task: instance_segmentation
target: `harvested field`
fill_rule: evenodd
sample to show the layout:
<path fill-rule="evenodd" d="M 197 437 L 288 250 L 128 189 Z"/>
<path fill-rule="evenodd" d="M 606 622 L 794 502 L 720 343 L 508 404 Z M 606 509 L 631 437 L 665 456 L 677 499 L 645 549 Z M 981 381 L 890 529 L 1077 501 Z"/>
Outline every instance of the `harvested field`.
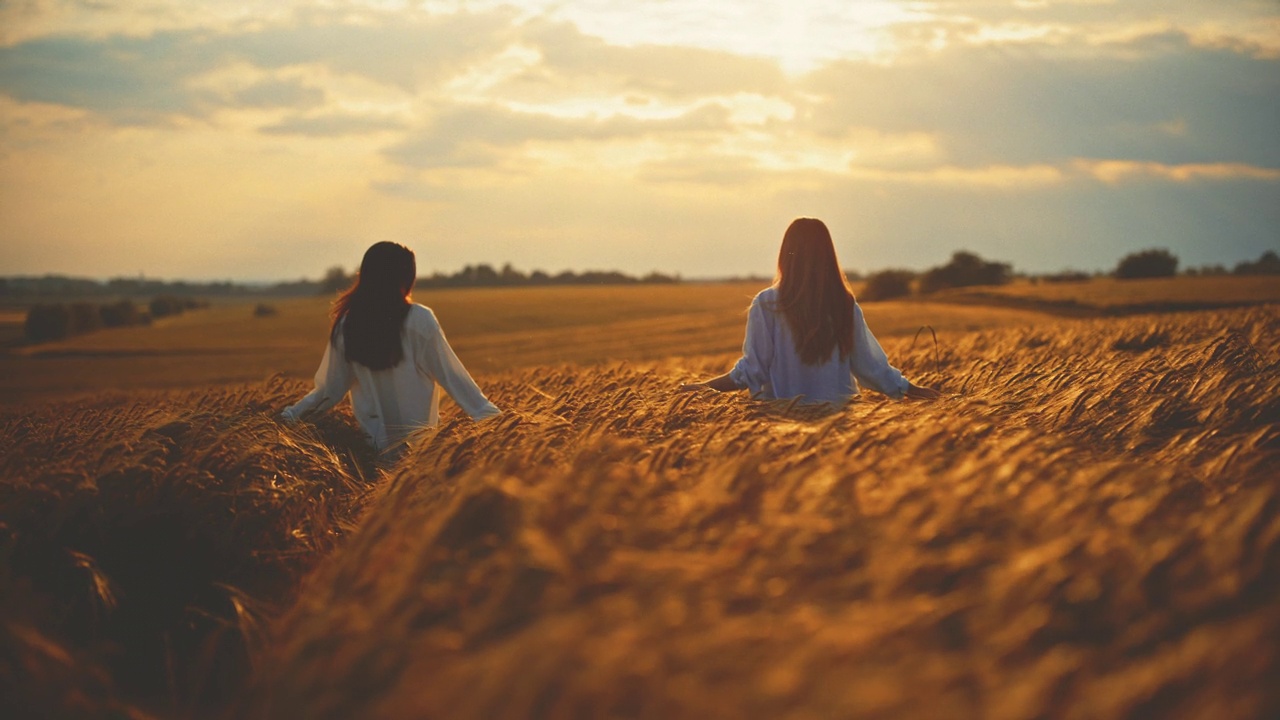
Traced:
<path fill-rule="evenodd" d="M 1116 316 L 1146 313 L 1229 308 L 1280 302 L 1280 279 L 1273 275 L 1216 275 L 1134 279 L 1100 277 L 1077 282 L 1030 282 L 1023 280 L 1000 286 L 983 286 L 945 290 L 926 297 L 936 301 L 1030 309 L 1075 316 Z"/>

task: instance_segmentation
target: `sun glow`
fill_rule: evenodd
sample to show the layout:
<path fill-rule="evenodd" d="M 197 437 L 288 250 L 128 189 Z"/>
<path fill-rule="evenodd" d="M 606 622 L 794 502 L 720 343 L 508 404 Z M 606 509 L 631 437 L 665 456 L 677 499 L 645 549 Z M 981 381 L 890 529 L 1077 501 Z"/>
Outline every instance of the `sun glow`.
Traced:
<path fill-rule="evenodd" d="M 6 273 L 112 274 L 137 271 L 135 257 L 147 259 L 147 273 L 211 278 L 250 271 L 265 279 L 319 272 L 371 239 L 439 238 L 431 257 L 441 269 L 486 260 L 718 275 L 767 271 L 770 242 L 758 229 L 800 212 L 863 229 L 862 265 L 891 267 L 963 246 L 1033 269 L 1107 264 L 1117 249 L 1161 236 L 1190 264 L 1253 257 L 1274 244 L 1280 153 L 1273 128 L 1280 13 L 1253 0 L 1143 2 L 1121 14 L 1102 0 L 987 2 L 968 0 L 395 0 L 132 0 L 114 3 L 41 0 L 0 4 L 0 268 Z M 1084 248 L 1077 218 L 1087 215 L 1096 240 Z"/>
<path fill-rule="evenodd" d="M 890 40 L 885 31 L 893 25 L 918 17 L 920 13 L 892 0 L 869 0 L 797 3 L 792 0 L 742 0 L 738 2 L 702 0 L 674 3 L 647 2 L 619 3 L 609 0 L 592 0 L 564 5 L 533 0 L 519 4 L 527 8 L 539 7 L 551 15 L 571 21 L 587 33 L 621 45 L 672 44 L 774 59 L 789 73 L 802 73 L 832 59 L 876 56 L 888 51 Z"/>

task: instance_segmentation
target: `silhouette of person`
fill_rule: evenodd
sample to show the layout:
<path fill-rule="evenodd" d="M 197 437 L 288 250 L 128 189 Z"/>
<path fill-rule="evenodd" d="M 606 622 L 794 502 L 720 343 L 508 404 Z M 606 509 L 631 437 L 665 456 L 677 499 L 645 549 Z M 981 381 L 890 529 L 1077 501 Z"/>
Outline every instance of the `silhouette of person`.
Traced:
<path fill-rule="evenodd" d="M 858 393 L 861 385 L 894 398 L 935 399 L 941 394 L 933 388 L 917 386 L 892 365 L 871 331 L 839 265 L 830 232 L 819 219 L 801 218 L 794 220 L 784 233 L 775 283 L 756 295 L 749 310 L 742 356 L 730 372 L 706 381 L 681 385 L 682 391 L 710 388 L 721 392 L 748 389 L 753 397 L 764 399 L 801 398 L 806 402 L 842 403 Z"/>
<path fill-rule="evenodd" d="M 437 425 L 440 396 L 436 387 L 441 386 L 473 420 L 481 420 L 500 414 L 500 410 L 488 400 L 452 350 L 432 310 L 412 301 L 410 293 L 416 278 L 416 262 L 413 250 L 392 242 L 378 242 L 366 250 L 356 281 L 334 301 L 329 339 L 315 377 L 315 389 L 280 414 L 283 420 L 291 423 L 335 406 L 350 391 L 353 410 L 358 422 L 384 459 L 392 460 L 402 453 L 407 436 L 416 429 Z"/>

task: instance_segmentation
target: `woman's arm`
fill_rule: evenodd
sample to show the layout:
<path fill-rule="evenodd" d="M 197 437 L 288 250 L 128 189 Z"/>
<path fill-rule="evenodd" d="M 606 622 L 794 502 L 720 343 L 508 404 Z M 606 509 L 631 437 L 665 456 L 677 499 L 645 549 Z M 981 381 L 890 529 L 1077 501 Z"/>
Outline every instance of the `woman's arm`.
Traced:
<path fill-rule="evenodd" d="M 440 384 L 450 396 L 472 419 L 477 421 L 498 415 L 502 412 L 485 396 L 449 345 L 433 313 L 428 312 L 427 320 L 422 323 L 422 342 L 417 344 L 418 353 L 415 359 L 418 370 Z"/>
<path fill-rule="evenodd" d="M 342 343 L 342 336 L 339 332 L 334 341 L 327 343 L 320 366 L 315 376 L 315 388 L 298 402 L 282 411 L 281 418 L 287 422 L 295 422 L 312 414 L 322 412 L 336 405 L 346 395 L 352 380 L 343 349 L 334 347 L 334 342 Z"/>
<path fill-rule="evenodd" d="M 715 390 L 724 392 L 735 391 L 740 389 L 734 381 L 729 372 L 709 380 L 681 385 L 679 389 L 682 392 L 696 390 L 702 388 L 709 388 Z"/>
<path fill-rule="evenodd" d="M 891 365 L 883 349 L 867 325 L 860 306 L 854 304 L 854 347 L 851 356 L 851 370 L 859 384 L 896 399 L 908 398 L 926 400 L 935 399 L 941 395 L 938 391 L 931 388 L 919 386 L 906 379 L 899 370 Z"/>
<path fill-rule="evenodd" d="M 769 381 L 767 368 L 771 365 L 773 357 L 772 335 L 769 328 L 761 296 L 757 295 L 749 310 L 743 346 L 743 354 L 729 373 L 701 382 L 680 385 L 680 391 L 689 391 L 704 387 L 719 391 L 726 392 L 747 389 L 754 395 L 758 395 L 767 388 Z"/>
<path fill-rule="evenodd" d="M 919 400 L 931 400 L 938 399 L 941 395 L 940 391 L 930 387 L 924 386 L 919 386 L 911 382 L 910 385 L 903 398 Z"/>

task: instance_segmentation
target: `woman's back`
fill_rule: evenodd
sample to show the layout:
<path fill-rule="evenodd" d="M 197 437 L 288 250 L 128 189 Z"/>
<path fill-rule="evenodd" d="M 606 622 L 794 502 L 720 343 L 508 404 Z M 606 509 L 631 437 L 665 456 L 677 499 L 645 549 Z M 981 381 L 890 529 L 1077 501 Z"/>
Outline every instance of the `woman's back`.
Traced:
<path fill-rule="evenodd" d="M 730 372 L 703 382 L 683 385 L 686 390 L 707 387 L 721 392 L 748 388 L 753 396 L 763 398 L 799 398 L 811 402 L 841 402 L 858 393 L 859 384 L 895 398 L 909 397 L 930 399 L 938 397 L 938 391 L 913 385 L 888 363 L 887 356 L 868 328 L 836 255 L 833 240 L 825 224 L 815 218 L 797 218 L 787 227 L 779 254 L 778 273 L 774 285 L 756 295 L 750 308 L 742 357 Z"/>
<path fill-rule="evenodd" d="M 351 397 L 354 411 L 379 448 L 393 445 L 415 429 L 438 423 L 440 398 L 436 384 L 444 386 L 454 400 L 472 417 L 482 418 L 497 412 L 468 374 L 445 340 L 440 324 L 431 309 L 415 303 L 407 313 L 401 337 L 403 360 L 390 369 L 372 370 L 357 362 L 345 362 L 352 374 Z"/>
<path fill-rule="evenodd" d="M 867 328 L 861 308 L 854 302 L 852 324 L 853 346 L 848 355 L 842 357 L 837 346 L 823 362 L 808 365 L 803 361 L 786 317 L 777 308 L 777 287 L 770 287 L 757 294 L 749 311 L 743 356 L 729 374 L 736 384 L 749 389 L 753 396 L 764 398 L 783 398 L 800 397 L 813 402 L 842 402 L 859 392 L 856 383 L 893 397 L 900 397 L 911 385 L 898 370 L 890 365 L 879 343 Z"/>
<path fill-rule="evenodd" d="M 350 391 L 354 414 L 376 449 L 385 450 L 399 446 L 412 431 L 439 422 L 439 387 L 443 387 L 466 413 L 477 420 L 499 414 L 499 410 L 485 397 L 451 349 L 432 310 L 412 302 L 410 295 L 417 273 L 413 251 L 397 243 L 379 242 L 367 249 L 354 285 L 335 299 L 328 342 L 315 379 L 315 390 L 282 412 L 283 419 L 292 422 L 334 406 Z"/>

